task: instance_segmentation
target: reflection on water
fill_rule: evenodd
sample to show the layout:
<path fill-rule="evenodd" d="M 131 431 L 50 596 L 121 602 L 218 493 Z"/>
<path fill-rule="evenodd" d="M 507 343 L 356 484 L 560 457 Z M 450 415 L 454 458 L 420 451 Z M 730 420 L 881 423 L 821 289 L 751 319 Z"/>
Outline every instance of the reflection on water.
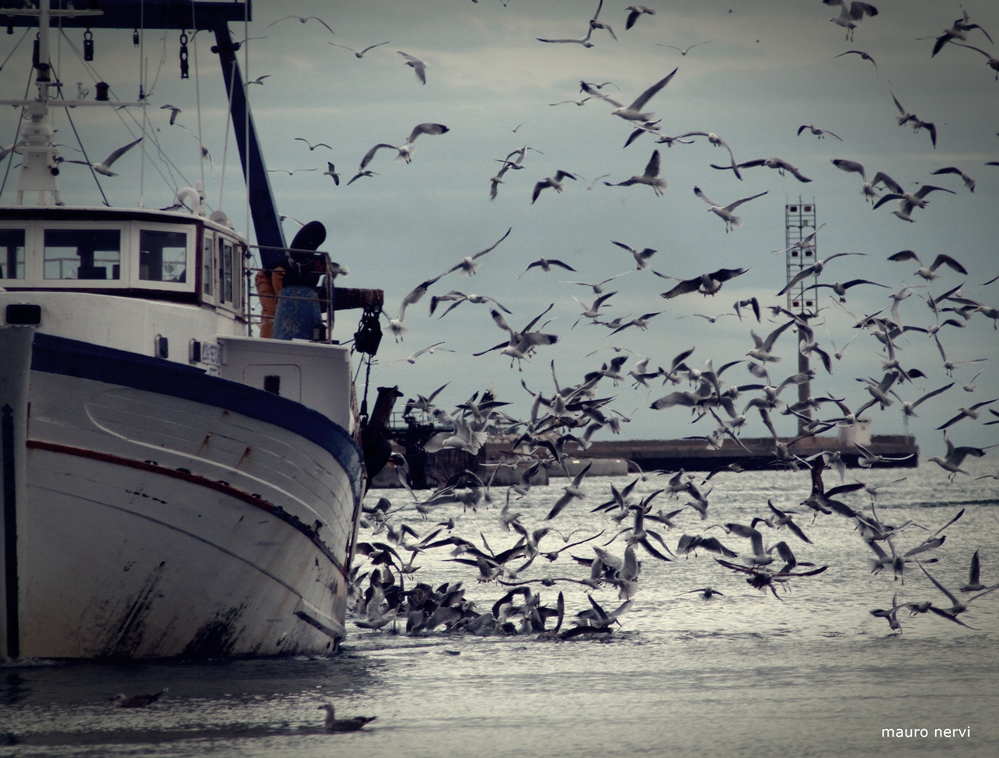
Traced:
<path fill-rule="evenodd" d="M 806 545 L 783 532 L 765 534 L 765 540 L 789 539 L 799 560 L 830 567 L 819 576 L 796 579 L 780 599 L 748 587 L 741 575 L 725 570 L 707 552 L 665 564 L 643 555 L 638 594 L 611 639 L 539 643 L 533 635 L 482 637 L 433 634 L 420 637 L 355 629 L 337 658 L 117 664 L 18 662 L 0 667 L 0 756 L 330 756 L 463 756 L 475 752 L 497 757 L 542 753 L 608 755 L 840 756 L 872 753 L 998 755 L 999 649 L 993 639 L 999 628 L 999 591 L 976 602 L 962 617 L 973 630 L 929 614 L 900 617 L 904 632 L 896 637 L 870 609 L 925 600 L 947 605 L 914 564 L 907 567 L 903 582 L 870 571 L 873 555 L 846 518 L 800 513 L 796 519 L 814 544 Z M 980 549 L 983 583 L 999 583 L 999 481 L 962 477 L 950 485 L 935 466 L 911 471 L 847 472 L 873 484 L 907 478 L 879 493 L 878 512 L 886 523 L 916 522 L 899 540 L 906 548 L 917 544 L 965 507 L 964 517 L 950 528 L 930 570 L 947 588 L 966 582 L 971 553 Z M 664 538 L 673 549 L 680 533 L 698 533 L 714 523 L 745 522 L 765 513 L 768 497 L 781 509 L 795 509 L 808 490 L 807 474 L 759 473 L 714 477 L 707 521 L 687 508 Z M 413 512 L 398 514 L 423 534 L 448 515 L 456 517 L 455 533 L 500 551 L 517 539 L 497 521 L 503 492 L 496 492 L 496 503 L 463 514 L 460 506 L 446 506 L 425 523 Z M 447 550 L 417 555 L 417 579 L 431 584 L 464 580 L 468 597 L 487 610 L 508 588 L 476 582 L 474 568 L 447 562 Z M 555 520 L 559 529 L 606 530 L 605 542 L 619 527 L 589 510 L 630 478 L 585 480 L 587 500 L 573 503 Z M 536 528 L 562 491 L 559 479 L 515 503 L 525 525 Z M 338 716 L 369 715 L 378 719 L 361 733 L 326 735 L 320 704 L 335 702 Z M 539 559 L 521 578 L 588 575 L 564 553 L 553 563 Z M 589 607 L 584 586 L 534 587 L 551 606 L 560 587 L 566 593 L 566 618 Z M 109 701 L 115 695 L 164 690 L 166 695 L 146 709 L 116 710 Z M 593 596 L 608 609 L 620 603 L 613 589 L 601 588 Z M 706 602 L 688 591 L 709 585 L 725 594 Z M 746 551 L 749 541 L 712 529 L 725 543 Z M 857 509 L 870 501 L 862 492 L 842 497 Z M 635 487 L 638 497 L 662 486 L 652 479 Z M 668 511 L 683 504 L 661 500 L 654 505 Z M 591 557 L 588 543 L 568 552 Z M 882 736 L 885 729 L 901 729 L 902 737 Z M 391 491 L 389 498 L 402 506 L 403 494 Z M 982 460 L 975 473 L 992 473 Z M 620 540 L 606 549 L 621 554 Z"/>

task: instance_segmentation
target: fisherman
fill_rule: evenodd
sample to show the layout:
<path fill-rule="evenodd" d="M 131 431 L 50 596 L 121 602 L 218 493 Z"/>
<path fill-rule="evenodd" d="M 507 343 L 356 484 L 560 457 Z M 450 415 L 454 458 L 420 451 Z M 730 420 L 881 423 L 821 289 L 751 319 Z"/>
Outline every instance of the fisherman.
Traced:
<path fill-rule="evenodd" d="M 323 272 L 317 267 L 321 257 L 314 253 L 326 238 L 325 226 L 320 221 L 312 221 L 302 227 L 296 235 L 285 258 L 273 268 L 270 275 L 272 287 L 277 298 L 271 336 L 276 339 L 313 339 L 317 328 L 323 326 L 322 314 L 317 289 Z"/>

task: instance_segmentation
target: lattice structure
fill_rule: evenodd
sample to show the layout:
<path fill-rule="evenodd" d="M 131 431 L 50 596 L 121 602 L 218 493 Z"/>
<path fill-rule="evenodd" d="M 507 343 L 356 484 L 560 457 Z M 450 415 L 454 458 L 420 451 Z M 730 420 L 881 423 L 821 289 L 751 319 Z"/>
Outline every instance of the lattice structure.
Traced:
<path fill-rule="evenodd" d="M 785 235 L 786 273 L 788 282 L 804 269 L 814 264 L 816 260 L 817 240 L 816 209 L 814 202 L 804 202 L 788 203 L 785 210 Z M 817 294 L 816 290 L 804 291 L 809 287 L 817 283 L 817 277 L 811 277 L 803 280 L 787 292 L 787 310 L 803 315 L 815 315 L 817 308 Z"/>
<path fill-rule="evenodd" d="M 802 202 L 799 197 L 798 203 L 788 203 L 785 207 L 785 233 L 786 279 L 788 283 L 803 270 L 814 264 L 817 259 L 817 240 L 816 207 L 814 202 Z M 786 293 L 787 309 L 807 320 L 817 313 L 817 289 L 807 289 L 818 282 L 817 276 L 805 277 Z M 810 381 L 798 385 L 798 401 L 803 402 L 811 397 Z M 798 353 L 798 372 L 806 372 L 810 369 L 808 356 Z M 803 433 L 806 423 L 803 419 L 799 419 L 798 428 L 799 434 Z M 810 418 L 810 412 L 806 409 L 802 414 Z"/>

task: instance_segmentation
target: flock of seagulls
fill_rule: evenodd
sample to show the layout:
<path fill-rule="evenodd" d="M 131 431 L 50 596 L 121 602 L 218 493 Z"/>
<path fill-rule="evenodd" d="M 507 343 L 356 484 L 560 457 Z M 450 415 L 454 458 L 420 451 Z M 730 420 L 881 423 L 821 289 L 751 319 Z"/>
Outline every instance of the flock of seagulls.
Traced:
<path fill-rule="evenodd" d="M 850 427 L 878 413 L 898 413 L 908 419 L 933 406 L 951 408 L 938 428 L 947 453 L 928 460 L 950 479 L 968 475 L 966 460 L 984 458 L 992 447 L 952 443 L 969 425 L 999 422 L 995 398 L 971 403 L 957 399 L 994 360 L 994 349 L 966 362 L 948 357 L 946 333 L 988 320 L 999 325 L 999 311 L 986 302 L 989 280 L 962 264 L 960 255 L 901 249 L 886 260 L 916 266 L 905 271 L 921 283 L 898 286 L 854 267 L 873 253 L 847 250 L 816 260 L 814 234 L 794 244 L 814 261 L 789 277 L 787 286 L 736 299 L 723 313 L 682 312 L 715 323 L 724 316 L 745 330 L 743 346 L 716 367 L 704 345 L 658 355 L 639 355 L 617 339 L 640 331 L 676 328 L 668 313 L 623 305 L 626 283 L 670 281 L 660 298 L 670 304 L 720 302 L 732 281 L 748 272 L 751 258 L 721 267 L 671 259 L 641 239 L 594 241 L 615 255 L 629 252 L 628 270 L 603 279 L 551 250 L 534 250 L 520 277 L 548 277 L 570 271 L 581 279 L 556 284 L 590 289 L 593 299 L 577 300 L 576 324 L 593 336 L 593 347 L 618 353 L 608 361 L 598 359 L 571 381 L 557 377 L 555 347 L 569 330 L 552 297 L 523 315 L 490 294 L 448 290 L 441 280 L 453 274 L 472 278 L 482 265 L 513 269 L 494 252 L 514 233 L 511 226 L 494 244 L 422 279 L 383 320 L 397 342 L 405 341 L 407 317 L 429 302 L 427 317 L 442 318 L 461 305 L 471 334 L 484 340 L 472 359 L 550 364 L 550 384 L 532 387 L 518 371 L 523 396 L 501 399 L 492 388 L 477 389 L 449 412 L 442 405 L 446 383 L 432 391 L 411 389 L 406 413 L 431 420 L 439 430 L 425 447 L 478 454 L 489 435 L 500 430 L 511 440 L 505 465 L 520 467 L 519 481 L 497 496 L 488 467 L 467 471 L 398 507 L 384 499 L 363 509 L 367 531 L 353 573 L 353 601 L 358 627 L 375 631 L 403 627 L 407 633 L 533 634 L 544 641 L 607 637 L 617 628 L 643 586 L 643 561 L 716 560 L 720 575 L 736 575 L 779 600 L 785 588 L 831 569 L 808 564 L 807 519 L 843 519 L 867 546 L 875 572 L 933 590 L 932 599 L 901 603 L 896 591 L 889 608 L 871 611 L 899 633 L 905 613 L 927 613 L 966 626 L 969 604 L 995 589 L 975 552 L 966 586 L 952 592 L 927 570 L 963 512 L 932 534 L 913 524 L 890 525 L 877 516 L 877 486 L 843 482 L 842 460 L 830 455 L 802 457 L 794 445 L 806 437 Z M 812 486 L 795 509 L 781 509 L 767 501 L 747 524 L 728 520 L 711 504 L 710 478 L 740 474 L 736 467 L 700 478 L 684 471 L 645 471 L 624 486 L 588 487 L 588 466 L 570 472 L 568 459 L 602 433 L 616 434 L 639 411 L 691 419 L 707 449 L 736 444 L 755 422 L 767 431 L 774 465 L 812 471 Z M 624 148 L 646 139 L 656 145 L 640 173 L 617 181 L 609 173 L 590 181 L 574 170 L 558 168 L 549 176 L 531 175 L 533 158 L 545 152 L 526 144 L 498 158 L 495 175 L 483 174 L 483 197 L 494 199 L 524 177 L 523 203 L 542 208 L 581 187 L 652 187 L 633 194 L 666 199 L 676 192 L 663 174 L 663 154 L 704 140 L 730 159 L 714 177 L 749 182 L 766 167 L 803 183 L 820 184 L 824 178 L 778 157 L 737 160 L 729 142 L 707 129 L 668 135 L 652 104 L 683 71 L 660 69 L 634 99 L 604 92 L 611 83 L 580 80 L 581 99 L 549 103 L 607 107 L 627 131 Z M 860 175 L 862 197 L 876 209 L 897 202 L 896 217 L 912 224 L 934 196 L 956 195 L 955 189 L 921 182 L 913 189 L 848 157 L 830 158 L 836 170 Z M 609 3 L 599 0 L 591 18 L 579 17 L 577 37 L 536 37 L 541 45 L 589 48 L 624 44 L 633 27 L 649 29 L 661 18 L 651 6 L 632 5 L 616 21 Z M 855 377 L 858 397 L 820 391 L 817 371 L 796 372 L 799 355 L 817 355 L 827 375 L 836 370 L 854 343 L 873 357 L 869 375 Z M 377 142 L 359 159 L 358 169 L 342 187 L 379 176 L 371 168 L 385 150 L 406 170 L 418 170 L 423 159 L 412 161 L 417 138 L 449 134 L 443 122 L 418 122 L 401 144 Z M 449 560 L 499 596 L 490 608 L 470 601 L 460 580 L 435 587 L 419 581 L 419 555 L 447 550 Z M 997 61 L 983 46 L 991 37 L 963 11 L 926 54 L 978 52 L 999 75 Z M 433 520 L 445 508 L 496 508 L 509 540 L 500 546 L 459 536 L 461 513 Z M 542 467 L 566 475 L 564 491 L 538 524 L 516 511 L 518 501 L 532 498 L 530 471 Z M 832 20 L 851 42 L 861 23 L 890 21 L 871 3 L 822 0 L 839 12 Z M 786 129 L 851 154 L 857 136 L 819 126 L 802 113 Z M 736 210 L 770 191 L 751 191 L 724 203 L 713 200 L 697 184 L 692 191 L 733 233 L 743 224 Z M 929 133 L 931 150 L 947 127 L 915 116 L 890 89 L 897 125 Z M 828 314 L 842 312 L 854 320 L 849 340 L 838 347 L 820 336 Z M 885 293 L 883 308 L 861 316 L 845 310 L 857 291 Z M 798 287 L 815 292 L 816 311 L 793 313 L 783 306 L 784 294 Z M 940 361 L 915 365 L 904 350 L 916 339 L 934 340 Z M 625 414 L 612 406 L 623 383 L 648 393 L 640 408 Z M 429 363 L 450 350 L 441 339 L 398 360 L 399 364 Z M 572 516 L 584 508 L 608 519 L 603 529 L 581 534 L 573 529 Z M 394 60 L 412 69 L 420 86 L 427 85 L 428 62 L 399 49 Z M 940 183 L 959 182 L 972 193 L 977 182 L 959 166 L 935 169 Z M 391 53 L 386 40 L 360 49 L 328 42 L 366 60 Z M 80 161 L 102 175 L 142 140 L 133 140 L 97 164 Z M 326 705 L 328 732 L 363 728 L 366 718 L 339 720 Z M 322 36 L 334 28 L 321 18 L 288 15 L 270 26 L 296 19 Z M 329 143 L 294 136 L 302 151 L 327 157 L 335 150 Z M 685 58 L 711 54 L 704 40 L 685 47 L 664 44 Z M 796 438 L 778 435 L 774 423 L 779 415 L 801 426 Z M 869 61 L 880 78 L 878 63 L 866 50 L 850 49 L 835 57 Z M 707 586 L 677 591 L 709 601 L 725 594 Z M 566 610 L 566 589 L 586 593 L 576 616 Z M 805 400 L 791 400 L 788 393 L 814 379 L 816 392 Z M 181 107 L 164 105 L 162 119 L 180 127 Z M 862 468 L 885 462 L 857 444 Z M 559 588 L 554 605 L 546 605 L 540 588 Z M 327 160 L 324 175 L 341 185 L 335 163 Z M 597 600 L 601 591 L 616 593 L 617 608 Z M 414 512 L 427 519 L 424 527 L 405 522 Z M 654 483 L 651 493 L 636 494 L 638 482 Z M 834 283 L 817 281 L 827 270 L 840 278 Z M 533 575 L 541 565 L 566 570 Z M 404 459 L 392 461 L 405 482 Z M 514 416 L 511 409 L 523 402 L 530 410 Z M 923 319 L 909 303 L 926 303 Z M 267 73 L 247 83 L 265 85 Z M 486 372 L 467 372 L 476 381 Z M 313 167 L 278 171 L 320 171 Z"/>
<path fill-rule="evenodd" d="M 999 279 L 972 283 L 960 255 L 937 253 L 926 266 L 916 251 L 905 249 L 884 258 L 916 266 L 910 275 L 924 284 L 895 285 L 856 270 L 872 252 L 842 251 L 817 259 L 815 230 L 790 247 L 809 259 L 769 296 L 741 297 L 723 314 L 685 313 L 714 323 L 726 315 L 752 324 L 743 354 L 725 362 L 695 361 L 696 346 L 660 362 L 611 340 L 602 349 L 617 352 L 568 383 L 557 375 L 558 318 L 544 302 L 520 331 L 509 325 L 510 310 L 489 296 L 477 296 L 509 339 L 473 353 L 475 359 L 496 352 L 511 358 L 511 368 L 533 360 L 550 364 L 551 385 L 540 389 L 520 380 L 531 410 L 515 417 L 511 410 L 522 398 L 500 398 L 492 388 L 480 389 L 449 412 L 439 402 L 450 382 L 406 402 L 406 416 L 428 420 L 438 429 L 426 450 L 456 449 L 476 457 L 491 434 L 510 441 L 502 461 L 466 469 L 427 493 L 410 490 L 401 459 L 395 461 L 411 502 L 394 504 L 385 498 L 364 509 L 365 538 L 357 547 L 364 561 L 353 569 L 352 598 L 359 628 L 412 634 L 531 634 L 544 641 L 610 636 L 643 586 L 642 559 L 665 562 L 711 556 L 720 570 L 743 578 L 750 586 L 780 600 L 786 588 L 832 569 L 808 563 L 808 519 L 845 520 L 867 546 L 873 571 L 899 583 L 890 608 L 871 611 L 900 633 L 905 613 L 927 613 L 967 626 L 966 609 L 925 568 L 943 554 L 948 530 L 964 516 L 963 510 L 938 529 L 912 524 L 890 525 L 877 513 L 878 494 L 905 478 L 881 486 L 847 480 L 841 452 L 802 456 L 794 448 L 800 439 L 853 426 L 877 413 L 899 413 L 908 420 L 927 407 L 951 402 L 957 410 L 938 428 L 948 452 L 927 460 L 949 479 L 968 475 L 965 461 L 986 456 L 993 446 L 954 445 L 949 437 L 972 423 L 999 423 L 998 399 L 954 403 L 964 383 L 953 379 L 927 391 L 924 379 L 967 369 L 947 357 L 941 329 L 962 330 L 972 319 L 999 321 L 999 311 L 971 294 Z M 700 436 L 709 450 L 736 443 L 755 418 L 768 430 L 773 465 L 812 472 L 812 486 L 795 509 L 779 508 L 769 501 L 747 524 L 716 517 L 708 484 L 713 475 L 740 472 L 738 465 L 701 477 L 682 471 L 642 471 L 621 489 L 617 482 L 588 488 L 589 465 L 570 470 L 568 460 L 602 432 L 618 433 L 632 416 L 611 407 L 623 381 L 649 393 L 645 412 L 681 414 L 714 427 Z M 725 285 L 749 271 L 749 265 L 722 267 L 692 276 L 659 266 L 656 247 L 634 240 L 607 239 L 608 248 L 629 252 L 634 267 L 609 277 L 558 283 L 589 288 L 593 299 L 572 297 L 579 306 L 574 324 L 609 338 L 665 324 L 664 311 L 626 313 L 621 277 L 659 277 L 672 283 L 660 296 L 668 301 L 721 297 Z M 675 68 L 629 101 L 602 91 L 610 82 L 580 81 L 581 97 L 546 104 L 588 106 L 604 101 L 631 130 L 625 148 L 644 137 L 669 148 L 703 139 L 728 153 L 730 163 L 710 165 L 745 181 L 750 169 L 763 166 L 807 184 L 817 178 L 779 157 L 737 160 L 729 143 L 710 130 L 689 131 L 667 136 L 650 104 L 680 73 Z M 817 371 L 780 368 L 800 355 L 816 357 L 827 375 L 836 371 L 849 347 L 864 341 L 877 357 L 872 375 L 856 377 L 861 399 L 821 392 L 792 401 L 787 390 L 817 381 Z M 910 223 L 934 191 L 954 195 L 956 190 L 923 182 L 915 190 L 850 158 L 832 158 L 834 168 L 861 176 L 863 197 L 876 209 L 897 202 L 896 216 Z M 500 597 L 489 607 L 471 601 L 463 582 L 453 580 L 436 587 L 420 581 L 419 556 L 442 551 L 470 571 L 476 585 L 495 586 Z M 566 476 L 563 492 L 534 524 L 516 505 L 532 498 L 531 479 L 541 466 Z M 509 540 L 500 545 L 459 535 L 462 511 L 494 507 Z M 538 37 L 540 43 L 592 47 L 618 39 L 601 0 L 580 37 Z M 657 197 L 671 188 L 662 171 L 662 150 L 654 149 L 642 172 L 626 179 L 589 182 L 608 187 L 650 186 Z M 490 200 L 542 151 L 527 145 L 495 159 L 501 166 L 487 184 Z M 403 299 L 392 333 L 408 306 L 414 306 L 450 272 L 474 273 L 485 254 L 514 233 L 511 228 L 494 246 L 421 283 Z M 587 180 L 576 171 L 562 168 L 532 183 L 531 205 Z M 716 202 L 697 185 L 694 192 L 732 233 L 743 223 L 735 211 L 769 191 L 751 192 L 729 203 Z M 833 22 L 844 28 L 850 41 L 864 19 L 882 18 L 873 4 L 823 1 L 840 9 Z M 550 276 L 557 270 L 578 273 L 576 263 L 546 253 L 521 268 L 519 276 Z M 822 337 L 825 310 L 853 318 L 853 333 L 843 346 Z M 941 360 L 935 365 L 909 363 L 903 350 L 915 337 L 935 340 Z M 885 307 L 863 316 L 845 310 L 858 291 L 885 293 Z M 898 124 L 929 132 L 931 145 L 937 145 L 937 126 L 906 110 L 892 91 Z M 797 121 L 796 133 L 847 147 L 852 135 Z M 792 312 L 782 305 L 785 294 L 800 289 L 820 301 L 814 312 Z M 584 509 L 608 517 L 605 527 L 583 532 L 573 528 L 573 513 Z M 896 462 L 857 443 L 853 448 L 862 471 Z M 461 291 L 429 294 L 431 316 L 442 303 L 477 302 Z M 976 552 L 968 585 L 982 597 L 999 585 L 981 582 L 981 560 Z M 575 617 L 566 614 L 566 593 L 580 586 L 587 595 Z M 899 599 L 915 584 L 944 594 L 909 603 Z M 935 170 L 934 176 L 955 176 L 972 192 L 975 181 L 956 165 Z M 774 424 L 779 415 L 800 423 L 798 437 L 781 437 Z M 516 483 L 502 488 L 491 480 L 504 465 L 518 469 Z M 711 586 L 682 591 L 708 601 L 725 595 Z M 616 592 L 620 606 L 613 609 L 596 599 L 601 589 Z M 932 320 L 915 318 L 909 300 L 928 304 Z M 872 54 L 854 48 L 835 57 L 856 56 L 879 69 Z M 984 352 L 968 363 L 980 371 L 993 359 Z M 559 588 L 553 605 L 545 604 L 542 588 Z M 648 13 L 634 6 L 625 30 Z M 639 482 L 652 483 L 652 491 L 636 494 Z M 747 383 L 733 377 L 743 369 L 753 377 Z M 836 282 L 819 281 L 831 272 L 841 275 Z M 669 389 L 658 397 L 652 394 L 658 384 Z M 788 539 L 767 539 L 783 529 Z"/>

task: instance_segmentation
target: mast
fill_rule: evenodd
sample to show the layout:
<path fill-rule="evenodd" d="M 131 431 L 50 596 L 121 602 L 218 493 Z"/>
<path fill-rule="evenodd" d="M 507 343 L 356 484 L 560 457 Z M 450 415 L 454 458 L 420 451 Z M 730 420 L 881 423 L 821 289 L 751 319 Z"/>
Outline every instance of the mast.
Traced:
<path fill-rule="evenodd" d="M 278 214 L 235 54 L 240 45 L 233 43 L 227 27 L 227 22 L 238 22 L 251 17 L 250 0 L 131 0 L 100 0 L 99 10 L 76 10 L 68 0 L 55 0 L 56 9 L 51 9 L 52 0 L 40 0 L 41 8 L 0 8 L 0 16 L 10 27 L 43 25 L 39 30 L 39 62 L 36 84 L 39 90 L 38 100 L 0 101 L 0 105 L 24 106 L 31 121 L 25 132 L 21 181 L 18 188 L 18 205 L 22 202 L 24 192 L 39 191 L 39 204 L 61 204 L 57 180 L 58 172 L 57 149 L 51 145 L 52 128 L 48 120 L 49 106 L 69 107 L 146 105 L 146 101 L 109 103 L 90 100 L 59 100 L 49 98 L 49 88 L 58 84 L 51 81 L 51 69 L 48 54 L 48 18 L 59 16 L 62 29 L 76 28 L 204 30 L 214 32 L 217 44 L 212 50 L 219 54 L 223 75 L 232 105 L 231 118 L 249 195 L 251 215 L 264 267 L 270 266 L 281 255 L 277 250 L 286 246 Z"/>
<path fill-rule="evenodd" d="M 231 118 L 248 191 L 250 208 L 263 268 L 270 268 L 284 256 L 278 249 L 286 247 L 283 231 L 270 186 L 269 178 L 246 97 L 246 90 L 235 54 L 238 48 L 233 43 L 225 20 L 221 20 L 213 27 L 217 44 L 212 48 L 219 56 L 230 103 Z"/>

